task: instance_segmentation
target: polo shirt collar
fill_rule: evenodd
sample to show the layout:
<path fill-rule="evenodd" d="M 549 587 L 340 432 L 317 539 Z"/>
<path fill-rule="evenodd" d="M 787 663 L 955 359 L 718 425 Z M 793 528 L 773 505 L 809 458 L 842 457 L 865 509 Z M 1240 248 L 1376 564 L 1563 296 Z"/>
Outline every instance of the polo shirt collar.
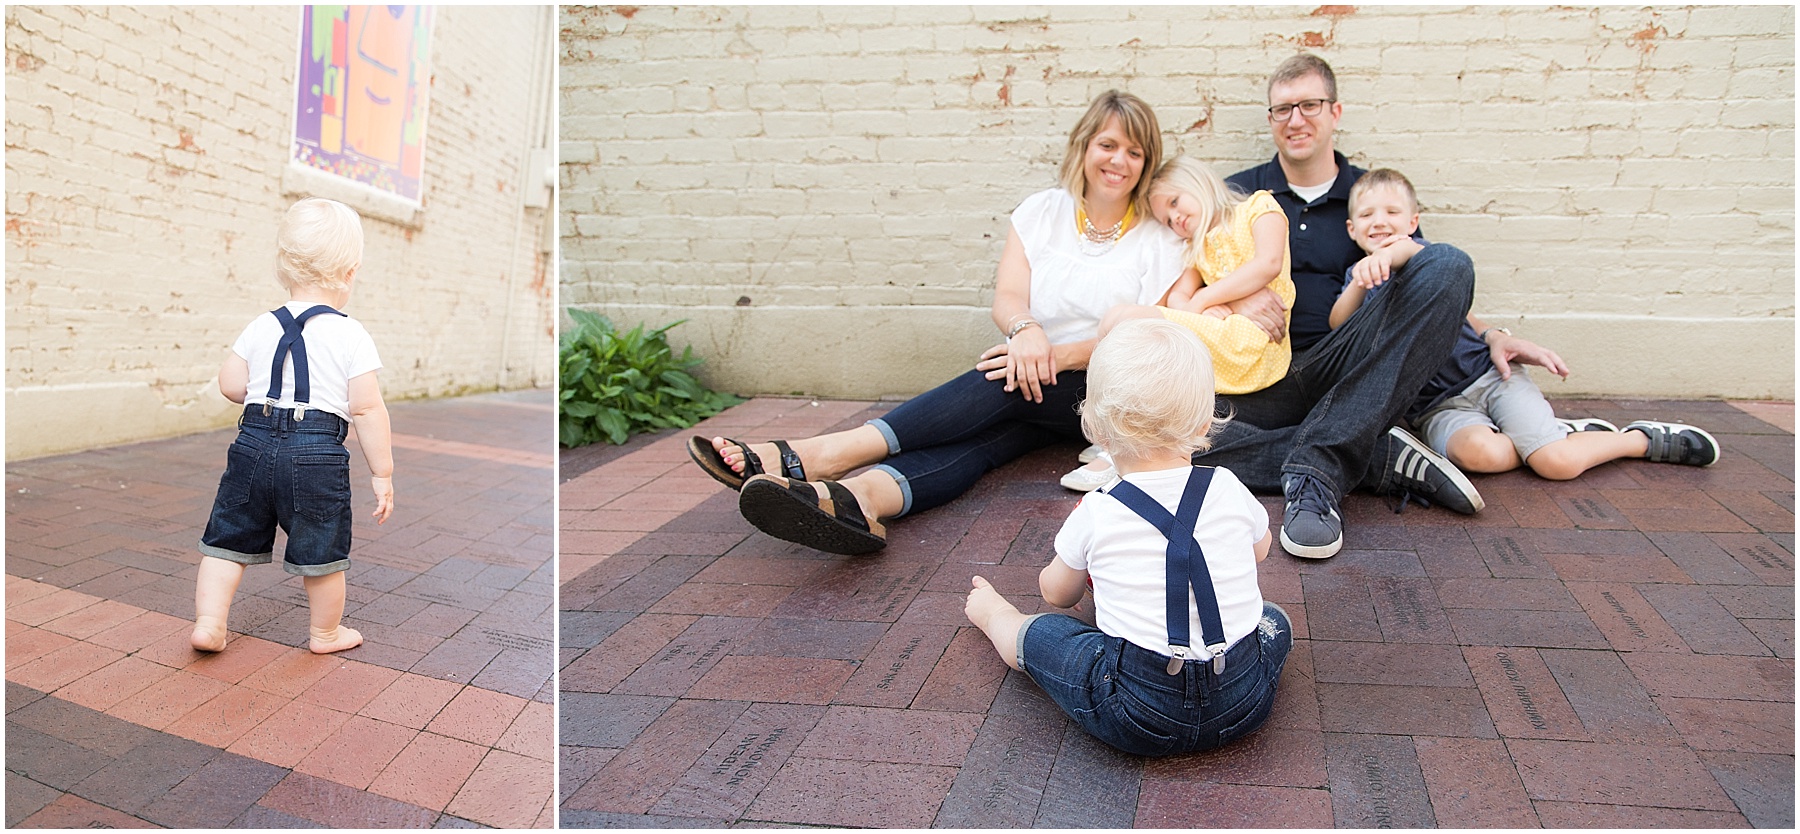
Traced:
<path fill-rule="evenodd" d="M 1270 162 L 1256 169 L 1256 190 L 1266 190 L 1276 193 L 1293 193 L 1289 185 L 1277 154 Z M 1347 201 L 1351 187 L 1356 179 L 1356 175 L 1346 157 L 1340 152 L 1334 151 L 1334 160 L 1338 173 L 1331 187 L 1323 196 L 1329 198 Z"/>

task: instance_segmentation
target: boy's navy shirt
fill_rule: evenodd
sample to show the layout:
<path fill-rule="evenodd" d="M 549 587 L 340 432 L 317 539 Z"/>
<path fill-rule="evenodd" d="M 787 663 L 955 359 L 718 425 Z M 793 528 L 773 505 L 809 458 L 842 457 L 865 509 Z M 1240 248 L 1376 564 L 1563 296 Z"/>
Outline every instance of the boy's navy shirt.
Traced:
<path fill-rule="evenodd" d="M 1461 393 L 1476 379 L 1495 367 L 1491 358 L 1489 348 L 1465 317 L 1458 336 L 1445 362 L 1419 393 L 1406 413 L 1408 421 L 1414 421 L 1427 410 L 1452 396 Z M 1340 291 L 1351 283 L 1353 266 L 1344 271 L 1340 284 Z M 1368 291 L 1364 297 L 1364 305 L 1389 284 L 1385 283 Z M 1416 231 L 1410 238 L 1423 247 L 1431 243 Z"/>
<path fill-rule="evenodd" d="M 1327 192 L 1309 204 L 1292 191 L 1277 156 L 1267 163 L 1228 176 L 1227 183 L 1246 194 L 1265 189 L 1272 194 L 1287 216 L 1291 277 L 1297 290 L 1289 328 L 1292 351 L 1306 350 L 1330 332 L 1329 313 L 1342 290 L 1344 273 L 1365 255 L 1347 233 L 1349 191 L 1365 170 L 1350 165 L 1342 153 L 1333 152 L 1339 174 Z"/>

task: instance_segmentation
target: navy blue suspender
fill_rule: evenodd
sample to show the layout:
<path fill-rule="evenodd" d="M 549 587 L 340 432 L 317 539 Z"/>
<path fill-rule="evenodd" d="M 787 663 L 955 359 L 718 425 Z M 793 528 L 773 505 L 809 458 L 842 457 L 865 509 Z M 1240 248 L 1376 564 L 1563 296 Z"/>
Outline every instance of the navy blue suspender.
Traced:
<path fill-rule="evenodd" d="M 1213 467 L 1194 467 L 1175 514 L 1171 515 L 1165 508 L 1133 484 L 1123 480 L 1101 491 L 1115 498 L 1154 527 L 1168 539 L 1165 576 L 1167 617 L 1171 658 L 1167 671 L 1171 675 L 1179 674 L 1184 662 L 1191 658 L 1188 610 L 1188 589 L 1193 590 L 1206 647 L 1211 654 L 1214 674 L 1222 674 L 1227 646 L 1217 599 L 1204 555 L 1195 538 L 1197 518 L 1212 478 Z"/>
<path fill-rule="evenodd" d="M 283 382 L 283 361 L 292 353 L 295 376 L 296 419 L 303 419 L 305 406 L 310 403 L 310 384 L 306 353 L 302 333 L 306 321 L 318 314 L 333 314 L 341 316 L 345 314 L 327 305 L 317 305 L 306 310 L 296 317 L 284 306 L 271 311 L 281 325 L 284 331 L 276 346 L 271 372 L 271 383 L 267 396 L 272 401 L 279 401 Z M 265 413 L 269 406 L 265 403 Z"/>

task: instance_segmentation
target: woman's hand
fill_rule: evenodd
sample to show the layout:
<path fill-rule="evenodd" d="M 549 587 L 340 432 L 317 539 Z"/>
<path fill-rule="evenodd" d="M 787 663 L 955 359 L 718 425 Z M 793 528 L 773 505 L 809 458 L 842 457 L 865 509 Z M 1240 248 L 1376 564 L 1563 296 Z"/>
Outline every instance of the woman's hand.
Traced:
<path fill-rule="evenodd" d="M 987 379 L 1005 382 L 1005 391 L 1020 390 L 1025 398 L 1034 402 L 1043 402 L 1042 386 L 1055 384 L 1059 367 L 1055 349 L 1049 342 L 1041 327 L 1032 327 L 1022 331 L 1008 342 L 997 345 L 984 352 L 976 364 L 976 369 L 984 372 Z"/>

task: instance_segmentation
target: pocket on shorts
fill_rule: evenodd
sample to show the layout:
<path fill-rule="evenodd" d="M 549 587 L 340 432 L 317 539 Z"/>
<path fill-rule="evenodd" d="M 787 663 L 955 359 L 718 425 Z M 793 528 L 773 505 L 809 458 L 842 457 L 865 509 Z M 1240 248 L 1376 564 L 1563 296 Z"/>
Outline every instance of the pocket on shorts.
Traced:
<path fill-rule="evenodd" d="M 221 477 L 215 500 L 215 509 L 233 509 L 249 502 L 256 468 L 261 458 L 260 450 L 235 441 L 228 449 L 226 470 Z"/>
<path fill-rule="evenodd" d="M 1177 737 L 1157 728 L 1169 725 L 1170 720 L 1122 687 L 1118 687 L 1110 697 L 1096 707 L 1097 713 L 1108 718 L 1125 743 L 1119 746 L 1139 755 L 1156 756 L 1167 754 L 1176 747 Z"/>
<path fill-rule="evenodd" d="M 335 450 L 315 452 L 297 455 L 293 459 L 295 513 L 317 521 L 325 522 L 336 520 L 350 512 L 351 493 L 349 479 L 348 452 L 340 448 Z"/>

